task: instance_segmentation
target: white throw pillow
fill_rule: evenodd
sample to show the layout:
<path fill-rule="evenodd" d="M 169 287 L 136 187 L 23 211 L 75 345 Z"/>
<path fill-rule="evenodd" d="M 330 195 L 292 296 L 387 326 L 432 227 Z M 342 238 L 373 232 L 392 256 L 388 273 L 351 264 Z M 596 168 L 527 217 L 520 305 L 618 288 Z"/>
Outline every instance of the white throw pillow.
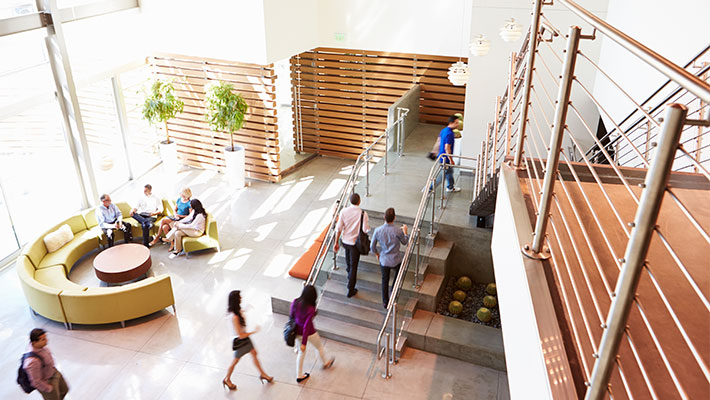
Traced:
<path fill-rule="evenodd" d="M 74 236 L 72 231 L 69 225 L 65 224 L 55 231 L 48 234 L 43 239 L 46 247 L 49 253 L 51 253 L 59 249 L 67 243 L 73 240 Z"/>

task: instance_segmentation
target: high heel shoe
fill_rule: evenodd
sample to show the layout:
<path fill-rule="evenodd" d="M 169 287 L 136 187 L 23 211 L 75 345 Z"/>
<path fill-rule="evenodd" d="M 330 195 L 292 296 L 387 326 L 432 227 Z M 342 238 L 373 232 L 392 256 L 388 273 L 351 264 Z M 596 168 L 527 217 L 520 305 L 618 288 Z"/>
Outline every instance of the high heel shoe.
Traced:
<path fill-rule="evenodd" d="M 310 377 L 310 375 L 309 373 L 305 373 L 303 377 L 301 378 L 297 378 L 297 383 L 300 383 L 306 380 Z"/>
<path fill-rule="evenodd" d="M 262 384 L 264 384 L 264 381 L 269 382 L 267 383 L 272 383 L 273 381 L 273 377 L 266 375 L 261 375 L 259 378 Z"/>
<path fill-rule="evenodd" d="M 225 377 L 222 382 L 223 386 L 227 388 L 231 391 L 233 391 L 237 390 L 237 386 L 230 381 L 228 381 Z"/>

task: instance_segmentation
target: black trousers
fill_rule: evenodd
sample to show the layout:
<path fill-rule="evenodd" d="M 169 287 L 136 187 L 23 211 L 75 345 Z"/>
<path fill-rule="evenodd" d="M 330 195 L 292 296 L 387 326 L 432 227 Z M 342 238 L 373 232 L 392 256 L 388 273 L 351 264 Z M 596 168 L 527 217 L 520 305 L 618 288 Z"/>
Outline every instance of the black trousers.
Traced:
<path fill-rule="evenodd" d="M 132 236 L 131 225 L 125 222 L 122 223 L 123 228 L 109 229 L 101 228 L 104 233 L 107 237 L 108 247 L 112 247 L 114 244 L 114 230 L 121 230 L 124 234 L 125 243 L 129 243 L 132 242 Z"/>
<path fill-rule="evenodd" d="M 380 266 L 382 275 L 381 285 L 382 291 L 382 296 L 383 304 L 385 308 L 387 307 L 390 295 L 393 291 L 394 284 L 398 275 L 401 264 L 394 267 Z M 389 284 L 391 272 L 392 272 L 392 285 Z"/>
<path fill-rule="evenodd" d="M 150 229 L 155 225 L 153 224 L 156 220 L 156 217 L 145 216 L 138 214 L 134 214 L 132 217 L 141 224 L 142 232 L 143 243 L 146 247 L 151 240 L 150 235 Z"/>
<path fill-rule="evenodd" d="M 343 243 L 343 246 L 345 250 L 346 261 L 348 276 L 348 282 L 347 286 L 349 295 L 354 293 L 356 283 L 357 279 L 357 270 L 359 262 L 360 257 L 360 253 L 354 245 L 350 245 Z"/>

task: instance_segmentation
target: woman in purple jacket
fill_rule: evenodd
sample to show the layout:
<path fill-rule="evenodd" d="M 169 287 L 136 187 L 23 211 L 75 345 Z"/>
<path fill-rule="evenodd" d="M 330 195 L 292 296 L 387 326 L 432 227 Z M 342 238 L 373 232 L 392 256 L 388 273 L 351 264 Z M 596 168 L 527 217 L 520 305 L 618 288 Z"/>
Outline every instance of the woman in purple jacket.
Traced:
<path fill-rule="evenodd" d="M 334 362 L 334 358 L 327 359 L 321 339 L 314 327 L 313 320 L 316 314 L 316 303 L 317 295 L 315 287 L 311 285 L 306 285 L 303 290 L 301 296 L 293 301 L 290 307 L 290 314 L 294 321 L 296 326 L 295 330 L 297 337 L 302 337 L 297 358 L 297 382 L 300 383 L 311 377 L 309 373 L 303 373 L 303 365 L 305 357 L 306 346 L 310 342 L 317 348 L 324 369 L 330 368 Z"/>

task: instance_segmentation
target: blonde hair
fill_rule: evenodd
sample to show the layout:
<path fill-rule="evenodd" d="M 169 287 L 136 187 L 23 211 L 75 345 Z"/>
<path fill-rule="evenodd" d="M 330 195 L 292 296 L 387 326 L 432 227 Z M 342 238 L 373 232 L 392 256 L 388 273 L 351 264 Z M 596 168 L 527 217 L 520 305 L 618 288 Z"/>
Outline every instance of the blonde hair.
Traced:
<path fill-rule="evenodd" d="M 180 194 L 185 196 L 185 197 L 189 199 L 192 197 L 192 193 L 190 188 L 189 187 L 185 187 L 181 190 Z"/>

